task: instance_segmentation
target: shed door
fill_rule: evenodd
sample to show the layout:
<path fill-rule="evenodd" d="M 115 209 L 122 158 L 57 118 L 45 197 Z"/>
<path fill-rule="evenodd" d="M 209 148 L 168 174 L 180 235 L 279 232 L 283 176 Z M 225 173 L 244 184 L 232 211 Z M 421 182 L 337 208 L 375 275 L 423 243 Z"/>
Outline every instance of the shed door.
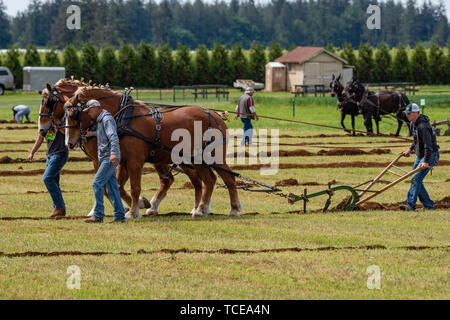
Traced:
<path fill-rule="evenodd" d="M 325 84 L 327 87 L 332 80 L 332 76 L 333 74 L 337 77 L 341 72 L 342 74 L 342 65 L 338 63 L 323 63 L 322 66 L 321 74 L 322 76 L 322 80 L 321 84 Z"/>
<path fill-rule="evenodd" d="M 308 85 L 321 84 L 320 77 L 321 79 L 321 65 L 320 63 L 316 63 L 312 62 L 314 63 L 305 63 L 304 80 L 303 84 Z"/>

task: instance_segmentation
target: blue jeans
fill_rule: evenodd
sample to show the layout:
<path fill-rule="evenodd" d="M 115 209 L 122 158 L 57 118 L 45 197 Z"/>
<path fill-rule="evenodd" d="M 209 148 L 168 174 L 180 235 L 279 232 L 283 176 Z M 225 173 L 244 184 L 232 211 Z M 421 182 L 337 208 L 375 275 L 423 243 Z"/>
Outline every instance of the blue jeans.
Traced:
<path fill-rule="evenodd" d="M 416 209 L 417 197 L 420 201 L 426 209 L 434 209 L 434 202 L 430 198 L 423 184 L 423 180 L 430 170 L 431 169 L 426 169 L 418 172 L 412 176 L 412 181 L 411 186 L 408 192 L 406 202 L 411 208 Z M 438 163 L 439 159 L 439 152 L 433 152 L 429 161 L 430 168 L 434 166 Z M 413 170 L 417 168 L 420 163 L 424 162 L 422 158 L 417 157 L 413 166 Z"/>
<path fill-rule="evenodd" d="M 21 111 L 16 113 L 15 117 L 18 124 L 21 124 L 23 119 L 23 116 L 25 116 L 28 122 L 30 122 L 29 113 L 30 115 L 30 110 L 23 110 Z"/>
<path fill-rule="evenodd" d="M 93 188 L 96 202 L 94 209 L 94 217 L 102 222 L 104 218 L 104 191 L 105 189 L 114 207 L 114 221 L 125 221 L 125 214 L 123 206 L 118 187 L 118 184 L 116 174 L 116 167 L 108 159 L 101 162 L 97 173 L 94 179 L 93 184 Z"/>
<path fill-rule="evenodd" d="M 243 127 L 244 132 L 242 140 L 241 145 L 245 145 L 246 143 L 251 144 L 252 142 L 253 131 L 253 127 L 251 121 L 251 119 L 245 118 L 241 118 L 241 120 L 244 126 L 244 129 Z"/>
<path fill-rule="evenodd" d="M 47 155 L 46 169 L 43 176 L 43 180 L 51 197 L 53 201 L 53 207 L 58 208 L 65 207 L 65 203 L 63 199 L 60 187 L 60 171 L 64 166 L 68 159 L 68 153 L 60 153 L 60 154 Z"/>

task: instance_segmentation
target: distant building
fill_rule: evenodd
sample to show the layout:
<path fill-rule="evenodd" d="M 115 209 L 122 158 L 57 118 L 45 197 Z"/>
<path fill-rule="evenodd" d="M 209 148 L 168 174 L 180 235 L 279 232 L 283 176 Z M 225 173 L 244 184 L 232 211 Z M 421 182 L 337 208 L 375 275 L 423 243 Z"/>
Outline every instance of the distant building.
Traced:
<path fill-rule="evenodd" d="M 322 47 L 297 47 L 296 49 L 276 59 L 277 64 L 273 64 L 269 63 L 266 67 L 266 91 L 294 91 L 296 85 L 312 85 L 321 84 L 325 85 L 325 89 L 328 89 L 334 73 L 336 75 L 342 74 L 344 84 L 352 79 L 353 73 L 353 67 L 348 65 L 347 61 Z M 283 70 L 282 66 L 285 66 L 285 77 L 279 75 L 274 77 L 274 71 L 269 71 L 275 67 L 278 74 Z"/>

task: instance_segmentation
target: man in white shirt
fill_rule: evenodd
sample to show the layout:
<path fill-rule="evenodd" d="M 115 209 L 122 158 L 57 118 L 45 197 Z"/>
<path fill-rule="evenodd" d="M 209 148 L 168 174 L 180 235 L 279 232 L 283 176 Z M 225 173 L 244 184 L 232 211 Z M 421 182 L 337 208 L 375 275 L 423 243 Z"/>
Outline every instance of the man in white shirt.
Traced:
<path fill-rule="evenodd" d="M 18 105 L 12 108 L 13 112 L 13 116 L 15 117 L 17 123 L 20 124 L 23 122 L 23 117 L 25 116 L 27 120 L 27 123 L 31 122 L 29 116 L 29 115 L 31 111 L 29 107 L 24 105 Z"/>

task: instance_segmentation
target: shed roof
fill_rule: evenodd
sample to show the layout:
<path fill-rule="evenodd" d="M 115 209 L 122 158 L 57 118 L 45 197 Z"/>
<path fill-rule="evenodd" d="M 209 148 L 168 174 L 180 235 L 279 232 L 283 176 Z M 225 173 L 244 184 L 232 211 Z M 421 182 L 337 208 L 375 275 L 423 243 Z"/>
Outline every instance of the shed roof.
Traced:
<path fill-rule="evenodd" d="M 285 68 L 285 67 L 282 63 L 278 62 L 270 62 L 265 66 L 269 66 L 273 68 Z"/>
<path fill-rule="evenodd" d="M 338 60 L 339 60 L 345 64 L 349 63 L 340 57 L 330 52 L 322 47 L 299 47 L 275 60 L 278 62 L 285 63 L 299 63 L 301 64 L 309 60 L 323 52 L 328 54 Z"/>

